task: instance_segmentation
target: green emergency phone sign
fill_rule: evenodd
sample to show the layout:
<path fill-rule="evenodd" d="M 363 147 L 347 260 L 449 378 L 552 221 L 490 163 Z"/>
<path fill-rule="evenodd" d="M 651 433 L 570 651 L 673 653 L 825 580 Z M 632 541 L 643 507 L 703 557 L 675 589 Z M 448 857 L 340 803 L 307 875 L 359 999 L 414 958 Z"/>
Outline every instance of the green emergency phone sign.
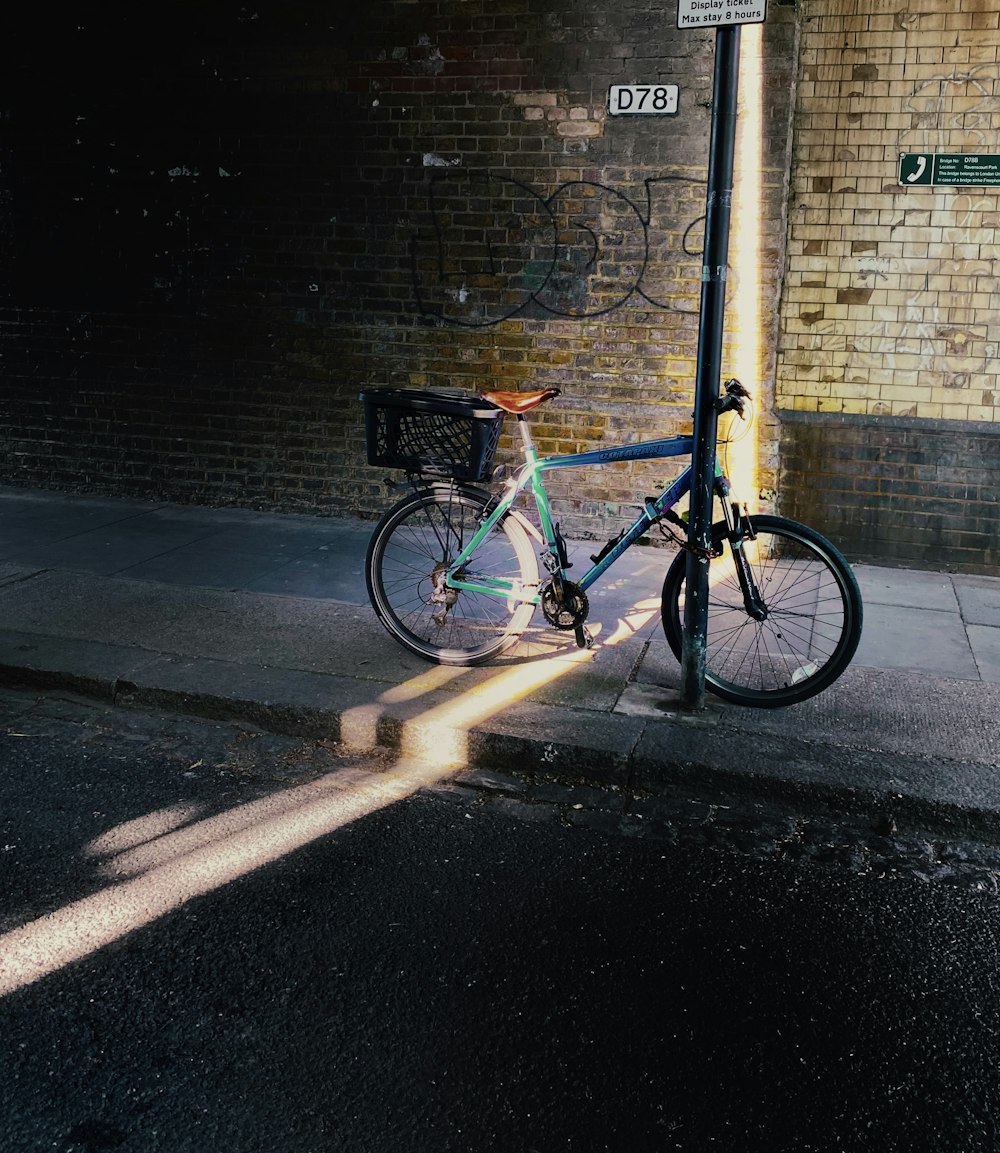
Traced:
<path fill-rule="evenodd" d="M 957 186 L 1000 186 L 1000 154 L 961 154 L 901 153 L 899 157 L 898 182 L 904 186 L 938 185 Z"/>

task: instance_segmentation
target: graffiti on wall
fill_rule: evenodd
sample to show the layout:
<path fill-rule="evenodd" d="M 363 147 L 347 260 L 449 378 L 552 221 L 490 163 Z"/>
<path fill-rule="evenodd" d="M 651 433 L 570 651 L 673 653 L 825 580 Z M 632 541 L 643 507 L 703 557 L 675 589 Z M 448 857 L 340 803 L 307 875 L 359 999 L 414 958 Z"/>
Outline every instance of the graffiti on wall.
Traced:
<path fill-rule="evenodd" d="M 568 180 L 547 196 L 509 176 L 489 171 L 435 171 L 429 174 L 426 203 L 410 246 L 413 287 L 421 314 L 440 322 L 469 327 L 491 326 L 523 313 L 581 319 L 602 316 L 634 300 L 658 309 L 695 314 L 698 309 L 701 276 L 700 253 L 705 188 L 704 180 L 670 176 L 647 178 L 639 201 L 616 188 L 590 180 Z"/>
<path fill-rule="evenodd" d="M 982 151 L 996 143 L 996 116 L 1000 111 L 1000 96 L 994 94 L 998 69 L 997 64 L 986 64 L 967 71 L 956 71 L 929 78 L 916 86 L 904 102 L 902 109 L 911 116 L 911 127 L 901 134 L 898 139 L 899 151 L 935 151 L 944 142 L 948 146 L 940 151 Z"/>

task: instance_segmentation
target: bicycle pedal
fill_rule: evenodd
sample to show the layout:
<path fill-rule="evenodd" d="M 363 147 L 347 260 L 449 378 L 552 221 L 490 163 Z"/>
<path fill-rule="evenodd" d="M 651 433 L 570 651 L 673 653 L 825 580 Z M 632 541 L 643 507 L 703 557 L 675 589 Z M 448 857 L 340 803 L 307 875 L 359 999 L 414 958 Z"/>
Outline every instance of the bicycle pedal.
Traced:
<path fill-rule="evenodd" d="M 589 629 L 582 624 L 575 627 L 575 635 L 578 648 L 591 648 L 593 644 L 593 637 Z"/>

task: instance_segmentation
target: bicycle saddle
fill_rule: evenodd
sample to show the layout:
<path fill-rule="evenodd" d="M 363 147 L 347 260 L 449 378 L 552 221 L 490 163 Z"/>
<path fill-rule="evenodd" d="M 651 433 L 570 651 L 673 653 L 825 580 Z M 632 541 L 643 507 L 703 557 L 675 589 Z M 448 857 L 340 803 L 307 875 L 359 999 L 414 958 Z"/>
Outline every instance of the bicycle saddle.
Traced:
<path fill-rule="evenodd" d="M 511 414 L 523 414 L 533 409 L 545 401 L 560 395 L 560 389 L 555 386 L 543 389 L 527 391 L 489 391 L 481 394 L 484 399 Z"/>

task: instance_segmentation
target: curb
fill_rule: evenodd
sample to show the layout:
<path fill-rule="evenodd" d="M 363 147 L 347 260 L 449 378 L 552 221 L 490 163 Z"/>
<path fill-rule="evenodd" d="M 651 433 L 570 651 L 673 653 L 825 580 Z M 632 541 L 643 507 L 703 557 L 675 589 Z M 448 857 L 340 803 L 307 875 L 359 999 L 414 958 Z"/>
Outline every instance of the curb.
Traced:
<path fill-rule="evenodd" d="M 219 662 L 170 660 L 149 655 L 143 669 L 173 676 L 115 676 L 9 663 L 0 663 L 0 683 L 9 688 L 68 692 L 123 709 L 147 709 L 253 725 L 282 736 L 335 740 L 359 755 L 387 750 L 440 765 L 500 772 L 564 787 L 586 786 L 639 796 L 781 804 L 878 819 L 888 816 L 917 828 L 1000 841 L 1000 785 L 994 765 L 960 762 L 965 799 L 941 789 L 942 758 L 894 752 L 890 776 L 884 751 L 772 734 L 746 734 L 701 716 L 654 719 L 521 704 L 485 725 L 460 726 L 416 720 L 415 706 L 372 704 L 369 685 L 319 674 L 230 667 L 226 671 L 245 688 L 249 678 L 253 694 L 208 686 L 208 672 L 218 672 Z M 344 707 L 324 707 L 334 687 Z"/>

